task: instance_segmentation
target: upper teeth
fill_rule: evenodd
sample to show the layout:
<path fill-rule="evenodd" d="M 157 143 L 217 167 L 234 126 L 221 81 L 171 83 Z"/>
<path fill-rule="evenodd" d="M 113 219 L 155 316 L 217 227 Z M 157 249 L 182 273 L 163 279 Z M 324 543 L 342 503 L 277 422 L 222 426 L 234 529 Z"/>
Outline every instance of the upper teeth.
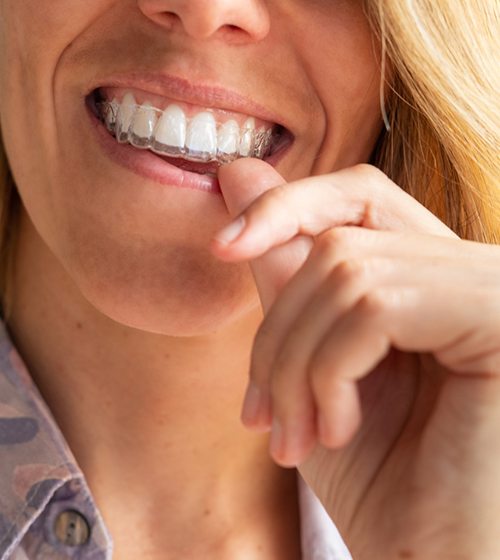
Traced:
<path fill-rule="evenodd" d="M 247 118 L 242 127 L 233 119 L 217 124 L 213 111 L 203 110 L 188 119 L 183 109 L 178 104 L 171 104 L 164 110 L 156 109 L 148 100 L 140 106 L 131 92 L 126 92 L 121 102 L 116 99 L 99 103 L 101 115 L 106 126 L 116 137 L 119 142 L 128 142 L 139 148 L 148 148 L 160 154 L 201 162 L 216 161 L 223 163 L 242 157 L 254 157 L 263 158 L 268 152 L 272 142 L 272 128 L 261 127 L 256 131 L 255 118 Z"/>

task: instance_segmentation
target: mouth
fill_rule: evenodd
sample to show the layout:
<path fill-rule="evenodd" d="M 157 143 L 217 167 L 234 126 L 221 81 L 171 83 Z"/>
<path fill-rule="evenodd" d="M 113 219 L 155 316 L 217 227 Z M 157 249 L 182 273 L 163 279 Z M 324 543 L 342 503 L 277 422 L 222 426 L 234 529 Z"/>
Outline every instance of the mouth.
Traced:
<path fill-rule="evenodd" d="M 188 172 L 215 177 L 220 166 L 242 157 L 254 157 L 274 164 L 293 142 L 293 135 L 281 124 L 262 120 L 253 116 L 211 107 L 200 107 L 159 96 L 142 90 L 112 87 L 98 87 L 85 97 L 87 106 L 118 144 L 128 144 L 134 148 L 151 152 L 168 163 Z"/>

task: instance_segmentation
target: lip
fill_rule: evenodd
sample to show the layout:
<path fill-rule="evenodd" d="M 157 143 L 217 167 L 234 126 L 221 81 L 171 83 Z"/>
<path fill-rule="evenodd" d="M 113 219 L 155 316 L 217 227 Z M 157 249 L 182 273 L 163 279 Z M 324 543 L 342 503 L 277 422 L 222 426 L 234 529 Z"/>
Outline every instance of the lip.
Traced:
<path fill-rule="evenodd" d="M 92 83 L 88 84 L 84 95 L 85 101 L 96 89 L 104 87 L 135 88 L 163 97 L 194 105 L 246 114 L 283 127 L 287 139 L 280 148 L 265 161 L 274 167 L 284 157 L 293 143 L 294 136 L 286 125 L 283 116 L 278 114 L 240 93 L 220 86 L 214 83 L 192 82 L 185 78 L 161 72 L 144 71 L 121 73 L 95 79 Z M 98 142 L 110 159 L 139 175 L 165 185 L 196 189 L 222 196 L 217 178 L 183 170 L 148 150 L 142 150 L 127 144 L 120 144 L 111 135 L 86 102 L 87 111 L 97 135 Z"/>
<path fill-rule="evenodd" d="M 218 178 L 184 170 L 147 149 L 140 149 L 125 143 L 119 143 L 109 132 L 102 121 L 97 117 L 88 101 L 89 97 L 87 95 L 85 106 L 92 127 L 96 134 L 96 140 L 108 157 L 114 162 L 138 175 L 164 185 L 174 187 L 188 188 L 222 196 L 219 184 Z M 275 167 L 288 151 L 292 143 L 290 142 L 279 149 L 264 161 Z"/>
<path fill-rule="evenodd" d="M 97 142 L 109 158 L 116 163 L 140 176 L 154 181 L 163 185 L 174 187 L 189 188 L 219 195 L 222 194 L 216 177 L 185 171 L 174 165 L 169 163 L 149 150 L 142 150 L 127 144 L 118 143 L 94 113 L 91 107 L 86 102 L 85 107 L 92 127 L 95 131 Z"/>
<path fill-rule="evenodd" d="M 208 83 L 194 83 L 182 77 L 156 72 L 134 72 L 125 74 L 117 74 L 103 78 L 89 85 L 84 95 L 86 97 L 96 89 L 104 87 L 137 88 L 156 95 L 195 105 L 240 113 L 253 116 L 259 119 L 277 124 L 288 130 L 284 117 L 271 111 L 254 100 L 235 91 Z"/>

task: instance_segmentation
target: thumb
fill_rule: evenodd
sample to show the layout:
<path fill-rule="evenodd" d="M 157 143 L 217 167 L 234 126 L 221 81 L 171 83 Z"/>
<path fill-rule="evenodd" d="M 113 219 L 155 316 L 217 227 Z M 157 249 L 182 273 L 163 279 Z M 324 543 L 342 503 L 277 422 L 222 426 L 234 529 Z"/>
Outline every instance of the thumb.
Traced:
<path fill-rule="evenodd" d="M 270 165 L 260 160 L 249 158 L 243 158 L 221 168 L 218 176 L 221 191 L 231 217 L 235 218 L 263 193 L 273 188 L 286 183 L 285 179 Z M 281 289 L 302 265 L 310 252 L 313 243 L 311 237 L 297 236 L 285 244 L 271 249 L 266 254 L 249 262 L 254 277 L 264 313 L 268 311 Z"/>
<path fill-rule="evenodd" d="M 272 188 L 286 183 L 285 179 L 270 165 L 261 160 L 253 158 L 241 158 L 227 165 L 222 166 L 219 171 L 218 177 L 221 190 L 228 210 L 232 218 L 236 217 L 241 213 L 255 200 L 262 194 Z"/>

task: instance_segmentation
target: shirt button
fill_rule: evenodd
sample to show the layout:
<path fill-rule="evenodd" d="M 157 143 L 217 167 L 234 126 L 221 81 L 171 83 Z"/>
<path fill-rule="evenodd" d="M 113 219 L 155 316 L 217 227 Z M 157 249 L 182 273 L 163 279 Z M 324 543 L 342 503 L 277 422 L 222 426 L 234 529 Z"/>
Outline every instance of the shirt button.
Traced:
<path fill-rule="evenodd" d="M 68 546 L 79 546 L 85 544 L 89 539 L 90 533 L 90 529 L 87 521 L 82 514 L 74 510 L 64 510 L 56 518 L 54 524 L 54 531 L 57 538 L 60 542 Z"/>

